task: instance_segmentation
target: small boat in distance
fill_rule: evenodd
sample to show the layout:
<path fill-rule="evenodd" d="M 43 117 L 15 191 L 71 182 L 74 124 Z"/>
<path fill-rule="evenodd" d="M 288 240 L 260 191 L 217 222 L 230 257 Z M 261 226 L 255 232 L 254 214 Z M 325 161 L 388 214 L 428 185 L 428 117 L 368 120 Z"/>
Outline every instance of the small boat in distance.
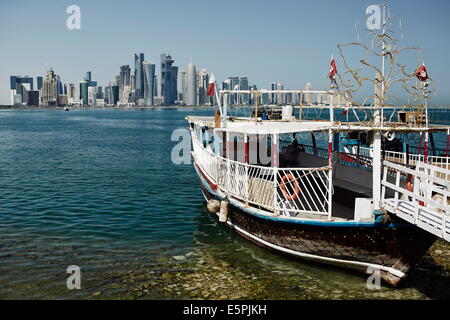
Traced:
<path fill-rule="evenodd" d="M 64 111 L 70 111 L 70 108 L 67 106 L 65 106 L 64 109 Z"/>
<path fill-rule="evenodd" d="M 258 245 L 288 255 L 308 260 L 357 270 L 366 274 L 378 273 L 384 282 L 397 286 L 438 237 L 450 242 L 450 171 L 449 142 L 443 155 L 430 154 L 429 141 L 434 141 L 433 135 L 450 138 L 450 126 L 430 123 L 427 104 L 430 80 L 423 65 L 414 74 L 403 74 L 403 83 L 419 81 L 410 91 L 416 98 L 417 106 L 409 103 L 398 106 L 387 103 L 387 91 L 394 80 L 387 64 L 400 50 L 395 45 L 385 25 L 376 36 L 382 66 L 370 83 L 376 85 L 371 104 L 355 102 L 353 88 L 343 81 L 332 58 L 330 72 L 331 88 L 323 91 L 299 90 L 214 90 L 219 109 L 215 116 L 188 116 L 194 164 L 208 208 L 219 220 L 242 236 Z M 251 116 L 230 116 L 227 111 L 230 97 L 249 96 L 254 103 L 254 109 Z M 275 112 L 263 104 L 266 96 L 297 97 L 299 106 L 284 105 L 281 112 Z M 315 120 L 305 118 L 304 111 L 309 109 L 326 110 L 328 119 Z M 411 144 L 412 136 L 420 136 L 419 147 Z M 357 79 L 358 73 L 350 69 L 351 74 Z M 363 58 L 361 64 L 371 67 Z"/>

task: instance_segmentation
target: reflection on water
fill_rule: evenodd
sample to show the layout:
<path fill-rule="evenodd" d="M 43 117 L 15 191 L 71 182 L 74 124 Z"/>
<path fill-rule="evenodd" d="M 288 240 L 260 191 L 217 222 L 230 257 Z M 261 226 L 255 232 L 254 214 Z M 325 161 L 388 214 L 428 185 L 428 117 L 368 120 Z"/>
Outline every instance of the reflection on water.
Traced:
<path fill-rule="evenodd" d="M 173 128 L 187 127 L 184 118 L 187 114 L 211 114 L 211 110 L 82 110 L 58 111 L 1 111 L 0 188 L 0 298 L 54 298 L 58 299 L 77 298 L 139 298 L 178 299 L 182 298 L 231 299 L 251 298 L 274 299 L 407 299 L 450 298 L 448 267 L 448 247 L 439 243 L 436 263 L 429 257 L 423 260 L 400 289 L 385 287 L 375 291 L 367 290 L 364 276 L 347 271 L 292 259 L 255 246 L 219 223 L 206 211 L 194 169 L 188 165 L 175 166 L 170 161 L 171 143 L 170 138 Z M 82 289 L 71 291 L 66 288 L 66 267 L 77 264 L 82 270 Z"/>

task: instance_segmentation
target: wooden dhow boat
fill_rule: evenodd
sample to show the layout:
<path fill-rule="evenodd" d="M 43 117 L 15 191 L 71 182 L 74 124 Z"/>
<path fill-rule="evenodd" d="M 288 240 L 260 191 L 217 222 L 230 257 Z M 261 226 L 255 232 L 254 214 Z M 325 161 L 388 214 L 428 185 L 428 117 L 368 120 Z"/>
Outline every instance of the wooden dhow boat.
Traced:
<path fill-rule="evenodd" d="M 425 98 L 416 107 L 409 104 L 398 107 L 387 104 L 386 93 L 392 79 L 384 67 L 386 58 L 395 54 L 395 48 L 387 45 L 387 32 L 383 25 L 380 36 L 382 71 L 377 73 L 372 105 L 358 104 L 353 101 L 353 92 L 344 84 L 339 85 L 335 62 L 332 58 L 330 72 L 331 88 L 323 91 L 287 90 L 215 90 L 214 95 L 219 108 L 215 116 L 188 116 L 192 145 L 192 155 L 202 191 L 210 209 L 222 222 L 242 236 L 258 245 L 289 255 L 309 260 L 357 270 L 367 274 L 378 273 L 385 282 L 395 286 L 407 276 L 408 272 L 438 238 L 450 241 L 450 174 L 448 146 L 445 155 L 436 156 L 430 153 L 428 142 L 432 134 L 442 131 L 441 137 L 449 136 L 450 127 L 430 123 L 427 105 L 428 75 L 420 73 L 421 67 L 416 72 L 406 75 L 408 80 L 419 79 L 418 98 Z M 282 119 L 271 119 L 271 113 L 264 105 L 264 95 L 298 96 L 299 106 L 282 106 Z M 228 105 L 230 95 L 248 95 L 255 103 L 252 115 L 247 117 L 229 116 Z M 327 119 L 309 120 L 304 118 L 304 111 L 309 108 L 327 110 Z M 394 136 L 401 137 L 406 148 L 400 151 L 390 150 L 387 146 Z M 408 137 L 419 135 L 425 140 L 418 150 L 408 146 Z M 356 144 L 350 149 L 342 143 L 342 136 L 355 138 Z M 368 118 L 362 119 L 362 114 L 370 114 Z M 317 99 L 320 104 L 312 104 Z M 348 114 L 355 116 L 350 120 Z"/>

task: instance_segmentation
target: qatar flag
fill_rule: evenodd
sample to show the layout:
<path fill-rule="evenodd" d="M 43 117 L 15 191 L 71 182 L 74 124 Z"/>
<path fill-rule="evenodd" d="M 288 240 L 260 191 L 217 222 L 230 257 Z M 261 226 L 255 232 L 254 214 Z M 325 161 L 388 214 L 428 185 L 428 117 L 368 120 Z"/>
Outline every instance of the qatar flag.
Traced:
<path fill-rule="evenodd" d="M 334 58 L 332 55 L 331 59 L 329 75 L 329 79 L 334 79 L 335 75 L 337 74 L 337 70 Z"/>
<path fill-rule="evenodd" d="M 211 97 L 214 96 L 215 92 L 215 79 L 213 74 L 212 74 L 209 80 L 207 91 L 207 95 Z"/>
<path fill-rule="evenodd" d="M 421 66 L 420 66 L 414 74 L 420 81 L 426 81 L 428 78 L 428 74 L 424 64 Z"/>

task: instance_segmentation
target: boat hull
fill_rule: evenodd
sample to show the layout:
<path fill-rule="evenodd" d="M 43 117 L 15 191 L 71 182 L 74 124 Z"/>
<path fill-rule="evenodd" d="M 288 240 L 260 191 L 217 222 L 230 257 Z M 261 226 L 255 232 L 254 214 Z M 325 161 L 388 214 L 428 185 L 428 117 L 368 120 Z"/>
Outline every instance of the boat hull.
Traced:
<path fill-rule="evenodd" d="M 287 255 L 355 270 L 368 274 L 379 271 L 382 280 L 391 285 L 396 286 L 406 277 L 408 272 L 417 260 L 421 258 L 435 241 L 436 237 L 412 225 L 401 223 L 347 224 L 337 224 L 332 222 L 316 223 L 312 221 L 283 221 L 252 213 L 253 208 L 230 201 L 228 212 L 227 226 L 233 229 L 240 235 L 258 245 Z M 222 200 L 222 195 L 215 188 L 216 186 L 202 176 L 201 172 L 196 168 L 199 174 L 203 194 L 207 200 L 212 199 Z"/>

